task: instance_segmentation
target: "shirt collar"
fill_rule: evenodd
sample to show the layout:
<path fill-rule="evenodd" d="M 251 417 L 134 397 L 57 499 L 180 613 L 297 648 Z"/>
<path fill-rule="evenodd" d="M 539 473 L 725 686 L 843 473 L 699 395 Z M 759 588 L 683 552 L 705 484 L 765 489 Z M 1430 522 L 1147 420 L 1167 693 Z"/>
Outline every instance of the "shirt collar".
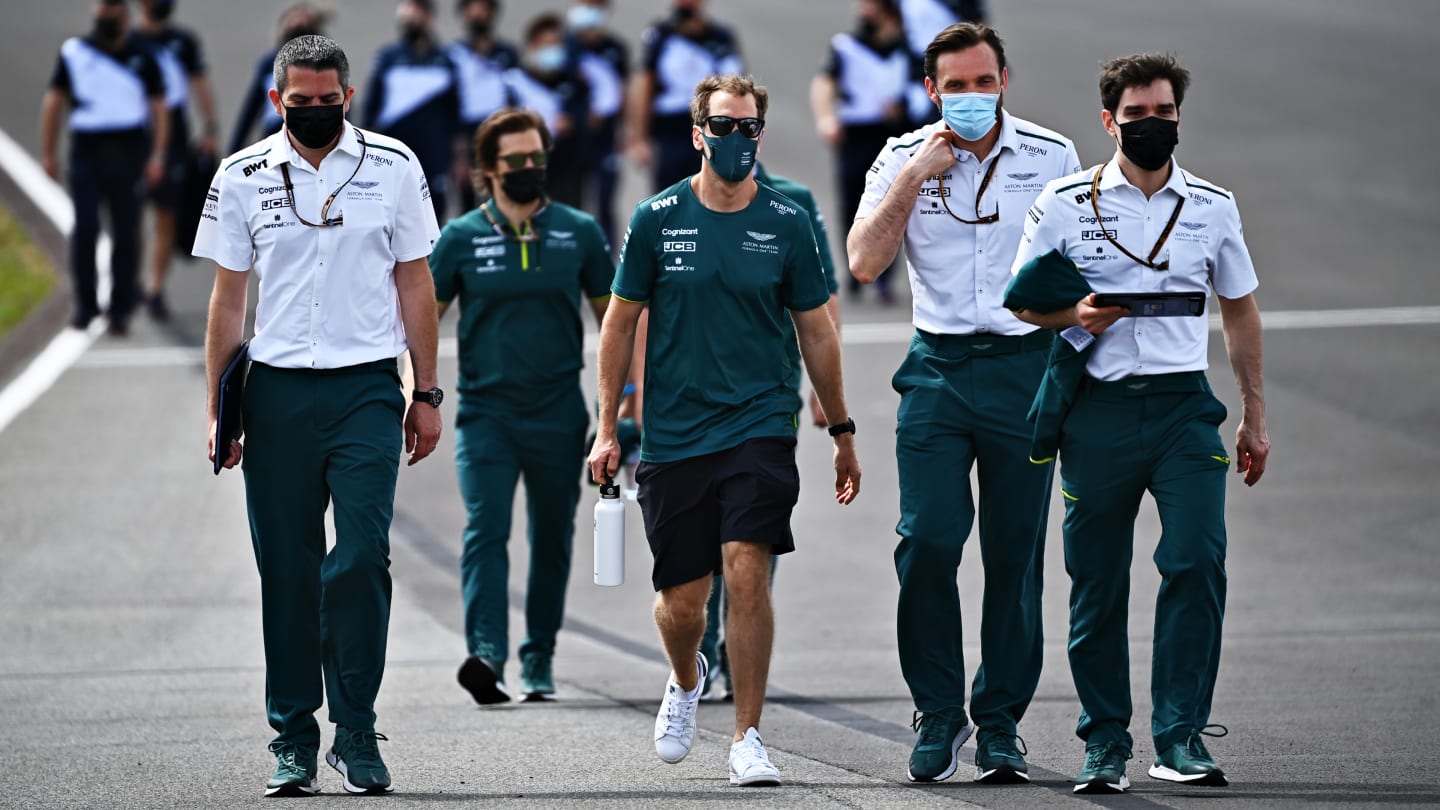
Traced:
<path fill-rule="evenodd" d="M 1133 186 L 1125 177 L 1117 161 L 1113 157 L 1105 166 L 1101 175 L 1099 186 L 1101 192 L 1121 186 Z M 1171 162 L 1171 174 L 1161 191 L 1168 190 L 1181 197 L 1187 196 L 1183 172 L 1172 157 Z"/>

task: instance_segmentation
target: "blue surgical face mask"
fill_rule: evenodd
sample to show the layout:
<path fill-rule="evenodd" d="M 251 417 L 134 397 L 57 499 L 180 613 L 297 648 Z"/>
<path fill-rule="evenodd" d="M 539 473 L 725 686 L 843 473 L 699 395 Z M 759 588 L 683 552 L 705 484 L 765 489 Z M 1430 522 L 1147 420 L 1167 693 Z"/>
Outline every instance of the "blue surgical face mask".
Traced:
<path fill-rule="evenodd" d="M 750 175 L 754 168 L 760 140 L 747 138 L 737 129 L 722 137 L 701 133 L 708 150 L 707 160 L 718 175 L 729 182 L 740 182 Z"/>
<path fill-rule="evenodd" d="M 599 7 L 587 5 L 577 5 L 570 8 L 567 13 L 567 22 L 572 29 L 581 31 L 601 28 L 606 20 L 605 11 Z"/>
<path fill-rule="evenodd" d="M 552 44 L 540 48 L 530 53 L 530 59 L 533 66 L 541 72 L 552 73 L 558 72 L 564 68 L 567 60 L 567 55 L 564 46 L 559 44 Z"/>
<path fill-rule="evenodd" d="M 965 141 L 977 141 L 984 137 L 994 126 L 997 120 L 1000 94 L 976 93 L 940 94 L 942 115 L 948 126 Z"/>

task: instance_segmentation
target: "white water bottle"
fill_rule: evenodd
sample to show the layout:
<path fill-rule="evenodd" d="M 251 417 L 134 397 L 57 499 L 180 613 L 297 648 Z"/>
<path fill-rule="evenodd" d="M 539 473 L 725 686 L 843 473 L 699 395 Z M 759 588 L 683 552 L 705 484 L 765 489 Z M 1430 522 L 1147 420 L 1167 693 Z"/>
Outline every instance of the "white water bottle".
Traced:
<path fill-rule="evenodd" d="M 625 564 L 625 508 L 620 496 L 620 488 L 608 474 L 600 488 L 594 512 L 594 583 L 603 586 L 618 586 L 623 584 Z"/>

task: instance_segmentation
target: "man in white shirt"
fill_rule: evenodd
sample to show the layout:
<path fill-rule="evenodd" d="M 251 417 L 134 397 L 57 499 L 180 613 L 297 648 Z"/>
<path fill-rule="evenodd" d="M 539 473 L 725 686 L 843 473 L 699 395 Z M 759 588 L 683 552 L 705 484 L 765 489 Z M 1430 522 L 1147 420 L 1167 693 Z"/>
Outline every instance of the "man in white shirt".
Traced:
<path fill-rule="evenodd" d="M 1038 683 L 1042 660 L 1040 607 L 1043 548 L 1052 466 L 1027 461 L 1031 428 L 1025 416 L 1042 378 L 1053 334 L 1020 322 L 1002 303 L 1026 211 L 1047 181 L 1079 170 L 1074 144 L 1062 135 L 1017 118 L 1002 107 L 1008 81 L 1003 44 L 994 30 L 978 23 L 960 23 L 940 31 L 925 51 L 926 87 L 943 120 L 891 140 L 874 162 L 847 245 L 853 275 L 868 284 L 886 270 L 903 242 L 909 270 L 916 334 L 892 384 L 900 396 L 896 445 L 901 511 L 895 560 L 900 586 L 897 623 L 900 664 L 915 703 L 919 736 L 907 769 L 911 781 L 942 781 L 955 773 L 959 748 L 974 729 L 967 717 L 957 568 L 976 513 L 969 472 L 978 465 L 980 546 L 985 573 L 980 665 L 976 670 L 969 711 L 979 726 L 975 780 L 996 783 L 1029 781 L 1016 729 Z"/>
<path fill-rule="evenodd" d="M 1014 267 L 1018 275 L 1034 260 L 1057 253 L 1076 266 L 1093 293 L 1057 313 L 1018 312 L 1026 322 L 1095 338 L 1078 390 L 1061 426 L 1060 449 L 1066 566 L 1071 576 L 1069 663 L 1083 709 L 1076 734 L 1086 742 L 1086 759 L 1076 779 L 1075 792 L 1114 793 L 1129 787 L 1124 765 L 1132 753 L 1127 621 L 1134 520 L 1145 491 L 1155 499 L 1163 529 L 1153 557 L 1163 579 L 1156 604 L 1151 683 L 1154 778 L 1191 785 L 1224 786 L 1228 780 L 1206 749 L 1200 735 L 1224 736 L 1224 727 L 1207 725 L 1219 662 L 1226 586 L 1224 504 L 1229 456 L 1217 430 L 1228 414 L 1205 379 L 1209 334 L 1203 298 L 1213 289 L 1219 304 L 1225 340 L 1242 399 L 1234 461 L 1247 486 L 1259 482 L 1269 455 L 1263 396 L 1261 319 L 1252 293 L 1258 284 L 1232 194 L 1181 169 L 1172 159 L 1189 74 L 1172 56 L 1151 54 L 1114 59 L 1101 70 L 1102 123 L 1119 148 L 1106 164 L 1051 182 L 1031 209 Z M 1098 305 L 1096 296 L 1115 293 L 1191 294 L 1198 299 L 1195 317 L 1152 317 L 1154 302 L 1142 309 Z"/>
<path fill-rule="evenodd" d="M 289 41 L 276 53 L 271 103 L 285 121 L 284 129 L 221 163 L 204 210 L 193 253 L 218 263 L 207 331 L 206 355 L 210 456 L 233 468 L 243 456 L 240 441 L 216 447 L 217 385 L 221 370 L 241 345 L 250 270 L 260 279 L 249 379 L 244 395 L 244 471 L 252 537 L 261 579 L 268 715 L 277 735 L 270 746 L 278 761 L 265 795 L 313 795 L 321 731 L 313 715 L 327 697 L 336 740 L 326 756 L 350 793 L 389 793 L 391 779 L 378 751 L 374 704 L 383 673 L 391 590 L 388 537 L 402 441 L 412 465 L 433 451 L 441 431 L 436 371 L 437 313 L 427 258 L 438 231 L 423 171 L 414 154 L 401 142 L 352 127 L 343 120 L 354 92 L 344 51 L 329 38 L 307 35 Z M 413 397 L 402 396 L 396 358 L 408 349 L 417 387 Z M 327 555 L 324 516 L 328 504 L 334 510 L 335 546 Z"/>

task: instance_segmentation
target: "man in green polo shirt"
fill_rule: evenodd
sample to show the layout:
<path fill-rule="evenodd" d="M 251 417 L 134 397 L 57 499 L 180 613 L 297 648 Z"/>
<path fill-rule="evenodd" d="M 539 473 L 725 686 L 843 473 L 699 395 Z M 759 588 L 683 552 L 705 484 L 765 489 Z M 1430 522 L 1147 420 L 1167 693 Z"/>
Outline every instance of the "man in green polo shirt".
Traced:
<path fill-rule="evenodd" d="M 522 692 L 526 700 L 549 700 L 555 695 L 551 661 L 563 615 L 588 414 L 578 377 L 582 362 L 581 294 L 587 297 L 598 322 L 604 316 L 614 271 L 609 246 L 594 218 L 581 211 L 549 200 L 543 193 L 551 137 L 541 118 L 528 111 L 511 109 L 495 113 L 481 125 L 474 139 L 479 173 L 492 198 L 446 226 L 430 257 L 441 311 L 457 298 L 460 303 L 456 461 L 467 514 L 461 564 L 468 655 L 457 678 L 480 705 L 509 701 L 502 671 L 508 655 L 508 544 L 515 487 L 524 475 L 530 555 L 526 602 L 527 637 L 519 647 Z"/>
<path fill-rule="evenodd" d="M 837 502 L 848 505 L 859 492 L 860 471 L 843 396 L 838 336 L 825 306 L 829 298 L 808 217 L 798 204 L 753 180 L 769 95 L 747 78 L 731 75 L 701 80 L 692 103 L 692 143 L 705 157 L 700 173 L 639 203 L 631 220 L 613 290 L 615 298 L 602 326 L 600 353 L 600 424 L 589 462 L 596 479 L 619 468 L 616 414 L 629 367 L 638 317 L 648 302 L 645 426 L 637 478 L 647 537 L 655 560 L 651 580 L 658 593 L 654 615 L 672 670 L 655 726 L 655 749 L 664 762 L 677 763 L 687 755 L 695 736 L 695 711 L 709 664 L 699 650 L 713 574 L 723 572 L 730 592 L 728 649 L 735 689 L 736 724 L 729 756 L 729 780 L 736 785 L 777 785 L 781 775 L 769 760 L 758 731 L 774 630 L 768 587 L 771 555 L 794 550 L 789 520 L 800 489 L 794 455 L 800 398 L 789 380 L 794 365 L 786 347 L 796 339 L 824 411 L 834 423 Z"/>

